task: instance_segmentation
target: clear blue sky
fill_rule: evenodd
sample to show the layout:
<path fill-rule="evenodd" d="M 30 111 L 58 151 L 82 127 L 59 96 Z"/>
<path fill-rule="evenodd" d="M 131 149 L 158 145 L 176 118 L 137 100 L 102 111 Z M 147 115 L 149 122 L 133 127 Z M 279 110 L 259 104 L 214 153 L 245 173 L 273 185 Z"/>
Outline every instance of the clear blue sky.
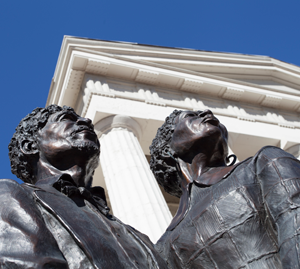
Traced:
<path fill-rule="evenodd" d="M 134 42 L 145 44 L 196 49 L 203 50 L 240 53 L 270 56 L 280 60 L 300 66 L 300 0 L 281 1 L 275 0 L 233 0 L 196 0 L 192 1 L 162 0 L 141 1 L 121 0 L 116 1 L 86 0 L 82 1 L 72 0 L 17 0 L 0 0 L 0 25 L 1 39 L 0 60 L 1 104 L 0 108 L 1 118 L 0 155 L 0 178 L 17 179 L 10 171 L 7 146 L 17 125 L 21 119 L 35 108 L 45 106 L 52 76 L 53 76 L 63 36 L 68 35 L 106 40 Z"/>

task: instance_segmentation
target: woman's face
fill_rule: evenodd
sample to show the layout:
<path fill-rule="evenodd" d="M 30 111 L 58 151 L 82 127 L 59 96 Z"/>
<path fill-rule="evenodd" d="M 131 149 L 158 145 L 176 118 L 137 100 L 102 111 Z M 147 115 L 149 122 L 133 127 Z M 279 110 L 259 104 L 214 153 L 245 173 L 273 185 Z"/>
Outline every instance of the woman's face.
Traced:
<path fill-rule="evenodd" d="M 174 121 L 175 125 L 174 133 L 173 134 L 170 145 L 175 152 L 177 156 L 186 161 L 192 160 L 194 156 L 201 152 L 205 154 L 214 154 L 218 151 L 219 156 L 226 157 L 228 149 L 227 141 L 228 139 L 228 133 L 224 125 L 220 123 L 210 110 L 206 110 L 202 112 L 196 111 L 184 111 L 176 117 Z"/>

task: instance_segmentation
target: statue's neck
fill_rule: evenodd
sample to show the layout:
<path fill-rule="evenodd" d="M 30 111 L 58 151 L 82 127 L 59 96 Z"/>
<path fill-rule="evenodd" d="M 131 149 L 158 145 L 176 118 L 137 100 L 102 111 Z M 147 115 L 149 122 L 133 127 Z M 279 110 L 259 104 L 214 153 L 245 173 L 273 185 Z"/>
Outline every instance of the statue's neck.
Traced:
<path fill-rule="evenodd" d="M 47 162 L 44 161 L 40 159 L 37 164 L 37 168 L 36 170 L 35 177 L 37 181 L 43 179 L 53 176 L 59 176 L 63 174 L 69 174 L 77 185 L 85 187 L 88 183 L 92 175 L 87 173 L 87 169 L 85 165 L 80 166 L 80 165 L 75 164 L 67 169 L 66 170 L 62 170 L 58 169 Z"/>
<path fill-rule="evenodd" d="M 227 167 L 223 159 L 221 158 L 216 159 L 210 158 L 203 154 L 198 154 L 198 155 L 194 157 L 191 163 L 184 162 L 183 160 L 179 159 L 179 164 L 181 171 L 182 185 L 183 187 L 187 184 L 195 181 L 199 183 L 203 181 L 203 184 L 207 184 L 210 181 L 209 178 L 213 178 L 214 173 L 215 173 L 220 170 L 220 171 Z"/>

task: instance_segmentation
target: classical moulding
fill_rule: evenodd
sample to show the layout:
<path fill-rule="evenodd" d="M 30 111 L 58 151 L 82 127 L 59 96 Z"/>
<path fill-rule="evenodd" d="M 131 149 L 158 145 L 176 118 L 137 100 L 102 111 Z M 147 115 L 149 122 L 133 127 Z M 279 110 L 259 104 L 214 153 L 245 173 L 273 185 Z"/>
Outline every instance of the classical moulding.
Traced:
<path fill-rule="evenodd" d="M 193 111 L 208 109 L 212 110 L 216 115 L 236 118 L 240 120 L 255 122 L 259 122 L 276 125 L 286 128 L 300 128 L 300 126 L 295 123 L 299 121 L 298 115 L 293 115 L 294 118 L 292 122 L 282 119 L 280 110 L 270 113 L 262 108 L 251 106 L 251 110 L 255 110 L 255 115 L 248 114 L 248 105 L 233 99 L 237 99 L 244 93 L 242 90 L 229 88 L 224 88 L 223 95 L 227 94 L 227 97 L 232 96 L 226 100 L 215 97 L 200 96 L 194 93 L 180 92 L 174 92 L 175 99 L 180 98 L 180 102 L 169 99 L 165 99 L 165 95 L 172 96 L 172 94 L 169 90 L 167 95 L 165 94 L 163 89 L 155 87 L 155 91 L 148 86 L 134 83 L 127 85 L 123 87 L 130 87 L 134 90 L 131 92 L 125 92 L 112 90 L 110 86 L 112 83 L 114 86 L 113 80 L 109 80 L 103 77 L 95 77 L 87 82 L 88 92 L 87 90 L 82 116 L 85 116 L 89 108 L 93 95 L 99 95 L 114 98 L 127 99 L 140 102 L 144 102 L 150 105 L 164 106 L 172 107 L 184 110 L 195 110 Z M 271 102 L 278 99 L 269 96 L 264 99 L 268 104 L 274 108 L 275 104 Z M 216 108 L 219 102 L 220 109 Z M 120 84 L 119 88 L 122 88 L 122 84 Z M 98 87 L 94 86 L 98 83 Z M 211 102 L 213 105 L 209 106 Z"/>
<path fill-rule="evenodd" d="M 201 91 L 201 87 L 203 86 L 203 82 L 201 81 L 194 80 L 190 79 L 185 79 L 181 87 L 179 88 L 183 91 L 198 93 Z"/>
<path fill-rule="evenodd" d="M 282 98 L 274 95 L 266 95 L 263 100 L 262 99 L 261 105 L 268 107 L 272 107 L 277 108 L 282 100 Z"/>
<path fill-rule="evenodd" d="M 118 57 L 116 58 L 110 55 L 92 55 L 85 52 L 84 56 L 77 53 L 72 56 L 77 59 L 74 63 L 81 62 L 81 67 L 77 64 L 72 64 L 77 68 L 86 73 L 90 73 L 123 79 L 161 87 L 166 87 L 184 92 L 196 93 L 206 95 L 210 95 L 216 97 L 220 97 L 223 99 L 234 100 L 246 103 L 261 105 L 267 107 L 277 107 L 286 110 L 294 111 L 299 108 L 300 100 L 299 95 L 276 89 L 272 89 L 258 85 L 247 83 L 240 81 L 228 80 L 222 77 L 215 76 L 207 77 L 207 74 L 192 72 L 191 74 L 188 70 L 175 68 L 174 70 L 168 66 L 152 66 L 145 62 L 137 62 L 127 58 Z M 62 100 L 67 100 L 68 94 Z M 67 105 L 72 105 L 69 100 Z M 224 87 L 227 89 L 223 94 Z M 178 82 L 183 81 L 182 84 Z"/>
<path fill-rule="evenodd" d="M 85 99 L 86 101 L 82 111 L 82 116 L 85 116 L 87 112 L 90 105 L 90 103 L 92 99 L 93 95 L 106 96 L 104 97 L 114 98 L 117 96 L 113 93 L 102 91 L 90 90 L 86 95 L 88 96 Z"/>
<path fill-rule="evenodd" d="M 222 96 L 225 99 L 236 101 L 240 101 L 241 98 L 245 91 L 241 89 L 238 89 L 227 87 L 225 91 Z"/>
<path fill-rule="evenodd" d="M 67 81 L 65 92 L 72 92 L 72 101 L 76 101 L 80 90 L 80 86 L 82 83 L 83 78 L 85 73 L 84 71 L 70 69 L 69 75 Z"/>
<path fill-rule="evenodd" d="M 135 81 L 142 83 L 149 84 L 156 84 L 157 79 L 158 79 L 159 74 L 160 73 L 147 70 L 139 69 L 138 73 L 135 79 Z"/>
<path fill-rule="evenodd" d="M 96 61 L 92 59 L 89 59 L 85 70 L 88 73 L 96 74 L 107 75 L 110 64 L 110 62 L 106 61 Z"/>

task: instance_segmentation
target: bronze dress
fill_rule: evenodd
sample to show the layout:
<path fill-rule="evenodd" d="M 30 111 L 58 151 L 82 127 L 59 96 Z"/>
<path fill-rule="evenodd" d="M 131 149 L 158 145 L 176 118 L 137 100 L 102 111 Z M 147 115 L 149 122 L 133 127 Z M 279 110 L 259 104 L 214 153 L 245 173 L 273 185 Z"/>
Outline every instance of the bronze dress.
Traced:
<path fill-rule="evenodd" d="M 276 268 L 300 268 L 299 256 L 300 238 L 300 162 L 291 155 L 278 148 L 269 146 L 261 149 L 255 156 L 244 161 L 239 164 L 219 182 L 208 187 L 200 187 L 196 182 L 192 184 L 186 203 L 189 204 L 186 211 L 177 216 L 175 225 L 171 225 L 157 243 L 156 248 L 166 260 L 169 268 L 203 268 L 207 269 L 218 268 L 247 268 L 251 269 Z"/>

